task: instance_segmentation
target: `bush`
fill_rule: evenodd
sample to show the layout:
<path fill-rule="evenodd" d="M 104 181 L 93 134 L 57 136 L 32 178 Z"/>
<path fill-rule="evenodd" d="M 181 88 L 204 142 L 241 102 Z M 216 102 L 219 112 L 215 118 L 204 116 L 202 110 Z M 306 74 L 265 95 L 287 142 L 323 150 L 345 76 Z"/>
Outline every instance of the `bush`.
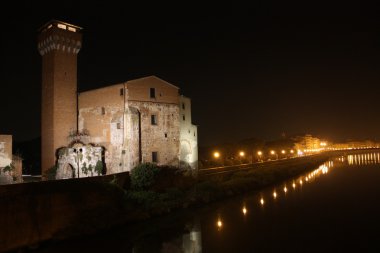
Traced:
<path fill-rule="evenodd" d="M 145 190 L 152 186 L 155 180 L 155 177 L 159 171 L 159 169 L 156 164 L 148 163 L 144 163 L 137 166 L 133 169 L 132 168 L 130 176 L 131 178 L 131 186 L 133 190 Z"/>
<path fill-rule="evenodd" d="M 49 168 L 49 169 L 45 171 L 45 177 L 49 180 L 54 180 L 56 179 L 56 175 L 58 167 L 59 166 L 55 165 Z"/>

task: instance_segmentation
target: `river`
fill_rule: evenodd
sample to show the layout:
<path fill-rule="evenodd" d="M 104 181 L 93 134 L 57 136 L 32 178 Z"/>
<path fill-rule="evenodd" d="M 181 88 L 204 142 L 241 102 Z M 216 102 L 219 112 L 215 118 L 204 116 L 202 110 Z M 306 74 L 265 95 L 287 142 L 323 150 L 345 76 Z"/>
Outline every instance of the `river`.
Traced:
<path fill-rule="evenodd" d="M 182 211 L 169 216 L 153 219 L 144 223 L 116 229 L 98 235 L 73 239 L 66 241 L 45 244 L 30 252 L 130 252 L 137 253 L 156 252 L 165 253 L 184 252 L 188 253 L 213 252 L 219 253 L 274 252 L 380 252 L 380 242 L 378 238 L 380 226 L 380 153 L 368 153 L 336 157 L 310 172 L 259 192 L 212 204 L 202 208 Z"/>

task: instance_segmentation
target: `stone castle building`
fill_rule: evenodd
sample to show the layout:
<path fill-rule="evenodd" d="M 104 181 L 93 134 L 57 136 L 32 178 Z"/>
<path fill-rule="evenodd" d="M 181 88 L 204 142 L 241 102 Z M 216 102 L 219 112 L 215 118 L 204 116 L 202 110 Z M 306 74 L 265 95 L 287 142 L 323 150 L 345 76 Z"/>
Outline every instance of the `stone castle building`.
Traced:
<path fill-rule="evenodd" d="M 190 99 L 180 95 L 179 88 L 155 76 L 150 76 L 84 92 L 77 94 L 77 55 L 81 47 L 81 28 L 64 22 L 53 20 L 44 25 L 39 31 L 38 47 L 42 58 L 42 174 L 58 162 L 57 176 L 61 178 L 89 176 L 94 174 L 94 168 L 102 162 L 107 174 L 129 171 L 139 163 L 152 162 L 161 165 L 179 166 L 196 169 L 198 161 L 197 127 L 191 124 L 191 103 Z M 100 174 L 97 168 L 95 175 Z"/>

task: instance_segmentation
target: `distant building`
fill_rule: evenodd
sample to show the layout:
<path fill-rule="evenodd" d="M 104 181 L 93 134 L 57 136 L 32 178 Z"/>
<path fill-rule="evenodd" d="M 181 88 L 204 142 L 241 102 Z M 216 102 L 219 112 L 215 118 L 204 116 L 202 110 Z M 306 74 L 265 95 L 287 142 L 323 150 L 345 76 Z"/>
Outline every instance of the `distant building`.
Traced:
<path fill-rule="evenodd" d="M 129 171 L 139 163 L 152 162 L 161 165 L 166 165 L 196 169 L 198 161 L 197 127 L 191 124 L 191 100 L 180 95 L 178 87 L 155 76 L 145 77 L 80 93 L 77 98 L 76 66 L 77 54 L 81 47 L 81 28 L 67 23 L 52 20 L 40 29 L 39 44 L 39 50 L 43 58 L 42 125 L 42 173 L 46 171 L 55 164 L 58 158 L 58 169 L 57 174 L 59 178 L 78 177 L 94 175 L 94 165 L 102 162 L 107 174 Z"/>
<path fill-rule="evenodd" d="M 17 183 L 22 182 L 22 161 L 20 157 L 12 155 L 12 135 L 0 135 L 0 184 L 6 184 Z"/>
<path fill-rule="evenodd" d="M 295 144 L 294 142 L 295 150 L 296 148 L 298 152 L 307 153 L 311 153 L 321 151 L 321 140 L 318 138 L 311 136 L 313 135 L 308 134 L 303 136 L 298 136 L 294 138 Z"/>

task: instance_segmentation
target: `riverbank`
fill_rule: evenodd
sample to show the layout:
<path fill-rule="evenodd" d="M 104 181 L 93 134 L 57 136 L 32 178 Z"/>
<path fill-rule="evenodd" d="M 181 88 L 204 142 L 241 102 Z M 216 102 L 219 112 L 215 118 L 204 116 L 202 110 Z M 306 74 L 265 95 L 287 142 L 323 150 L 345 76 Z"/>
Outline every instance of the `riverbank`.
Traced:
<path fill-rule="evenodd" d="M 7 188 L 0 188 L 0 201 L 1 205 L 0 214 L 0 251 L 4 252 L 37 245 L 43 242 L 55 240 L 62 240 L 72 237 L 92 234 L 118 226 L 127 226 L 154 217 L 166 215 L 177 210 L 200 206 L 241 194 L 258 190 L 298 175 L 315 168 L 335 154 L 326 154 L 318 155 L 296 159 L 291 159 L 277 163 L 263 163 L 243 171 L 218 175 L 211 178 L 201 179 L 176 173 L 163 174 L 150 189 L 140 190 L 132 190 L 129 186 L 128 177 L 124 174 L 114 177 L 108 177 L 65 180 L 12 185 Z"/>

